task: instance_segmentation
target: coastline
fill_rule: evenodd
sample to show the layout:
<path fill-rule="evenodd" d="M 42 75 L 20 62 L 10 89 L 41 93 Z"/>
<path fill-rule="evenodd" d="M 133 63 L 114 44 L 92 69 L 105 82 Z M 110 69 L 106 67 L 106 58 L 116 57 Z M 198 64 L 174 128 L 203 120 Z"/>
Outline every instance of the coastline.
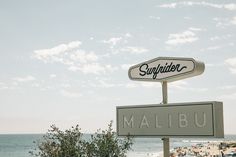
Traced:
<path fill-rule="evenodd" d="M 236 141 L 213 141 L 215 142 L 200 143 L 194 144 L 190 146 L 186 147 L 175 147 L 174 150 L 170 151 L 170 155 L 171 157 L 182 156 L 194 156 L 205 157 L 203 156 L 211 157 L 232 156 L 236 156 Z"/>
<path fill-rule="evenodd" d="M 7 157 L 30 157 L 29 153 L 28 152 L 33 149 L 35 148 L 35 144 L 32 142 L 35 141 L 40 140 L 43 134 L 36 134 L 38 135 L 32 134 L 13 134 L 15 135 L 9 134 L 5 135 L 7 134 L 2 135 L 1 133 L 0 138 L 0 156 Z M 131 151 L 127 152 L 127 157 L 162 157 L 163 155 L 163 141 L 159 138 L 134 138 L 134 144 Z M 195 146 L 201 144 L 205 147 L 207 148 L 207 145 L 216 143 L 215 144 L 216 146 L 221 143 L 236 143 L 236 135 L 225 135 L 225 138 L 219 138 L 221 139 L 215 138 L 202 139 L 200 138 L 171 138 L 170 145 L 171 150 L 170 151 L 174 153 L 180 148 L 181 148 L 178 152 L 180 153 L 182 149 L 186 147 L 191 149 L 193 150 L 192 146 Z M 212 147 L 213 150 L 215 150 L 215 156 L 219 156 L 219 152 L 218 147 Z M 230 152 L 230 150 L 234 151 L 234 147 L 229 147 L 231 148 L 224 152 Z M 84 134 L 85 138 L 89 138 L 91 134 Z M 204 151 L 204 148 L 201 148 L 200 151 Z M 187 153 L 185 155 L 193 157 L 193 155 L 187 155 Z M 175 153 L 177 154 L 172 154 L 176 156 L 179 154 Z"/>

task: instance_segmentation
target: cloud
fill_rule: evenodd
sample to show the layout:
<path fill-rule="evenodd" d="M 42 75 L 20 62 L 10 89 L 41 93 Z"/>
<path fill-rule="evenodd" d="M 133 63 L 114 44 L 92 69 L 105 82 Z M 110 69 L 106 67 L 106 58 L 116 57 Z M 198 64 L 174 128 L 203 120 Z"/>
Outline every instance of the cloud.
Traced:
<path fill-rule="evenodd" d="M 131 89 L 132 88 L 144 88 L 149 89 L 154 88 L 154 89 L 158 88 L 162 88 L 161 87 L 160 83 L 156 82 L 136 82 L 134 83 L 127 83 L 123 85 L 123 87 Z"/>
<path fill-rule="evenodd" d="M 110 83 L 106 82 L 108 81 L 100 80 L 98 86 L 104 88 L 111 88 L 120 86 L 120 84 Z"/>
<path fill-rule="evenodd" d="M 231 21 L 230 20 L 231 24 L 236 25 L 236 16 L 234 17 L 233 17 Z"/>
<path fill-rule="evenodd" d="M 231 11 L 236 10 L 236 4 L 232 3 L 230 4 L 225 4 L 224 7 L 226 9 L 231 10 L 233 10 Z"/>
<path fill-rule="evenodd" d="M 214 64 L 210 63 L 206 63 L 205 66 L 210 68 L 211 67 L 221 67 L 225 65 L 222 63 L 216 64 L 215 62 Z"/>
<path fill-rule="evenodd" d="M 167 8 L 174 9 L 178 7 L 183 7 L 194 6 L 198 6 L 209 7 L 217 9 L 222 9 L 230 11 L 232 11 L 236 10 L 236 4 L 232 3 L 226 4 L 221 4 L 211 3 L 203 1 L 199 2 L 201 1 L 182 1 L 184 2 L 172 3 L 168 3 L 159 5 L 158 7 L 163 8 Z"/>
<path fill-rule="evenodd" d="M 235 100 L 236 100 L 236 93 L 229 93 L 231 94 L 226 94 L 219 97 L 221 99 Z"/>
<path fill-rule="evenodd" d="M 30 86 L 37 88 L 41 87 L 40 86 L 40 84 L 38 83 L 34 83 Z"/>
<path fill-rule="evenodd" d="M 149 16 L 150 19 L 158 20 L 162 19 L 160 17 L 156 16 Z"/>
<path fill-rule="evenodd" d="M 72 65 L 68 67 L 68 70 L 71 71 L 75 72 L 81 69 L 77 66 L 73 65 Z"/>
<path fill-rule="evenodd" d="M 23 77 L 17 77 L 13 78 L 14 81 L 21 82 L 30 82 L 36 80 L 36 78 L 30 75 Z"/>
<path fill-rule="evenodd" d="M 69 54 L 66 52 L 69 52 L 73 50 L 74 49 L 79 48 L 82 43 L 79 41 L 73 41 L 67 44 L 61 44 L 52 48 L 47 49 L 35 50 L 34 53 L 34 57 L 45 62 L 63 62 L 63 58 L 62 60 L 61 55 L 65 55 Z"/>
<path fill-rule="evenodd" d="M 163 4 L 159 5 L 159 7 L 164 8 L 176 8 L 177 4 L 178 3 L 170 3 L 166 4 Z"/>
<path fill-rule="evenodd" d="M 95 88 L 112 88 L 123 87 L 123 84 L 119 83 L 115 82 L 117 83 L 112 82 L 112 79 L 108 78 L 100 77 L 94 77 L 96 78 L 92 81 L 88 81 L 87 85 L 92 87 Z"/>
<path fill-rule="evenodd" d="M 210 46 L 212 47 L 208 47 L 207 50 L 217 50 L 221 48 L 221 46 Z"/>
<path fill-rule="evenodd" d="M 124 34 L 123 34 L 118 37 L 112 37 L 106 40 L 102 40 L 101 42 L 109 45 L 111 49 L 112 49 L 119 44 L 124 44 L 128 43 L 128 39 L 133 37 L 134 36 L 130 33 L 126 33 Z"/>
<path fill-rule="evenodd" d="M 4 82 L 0 82 L 0 86 L 2 86 L 6 84 Z"/>
<path fill-rule="evenodd" d="M 72 85 L 68 83 L 62 83 L 60 86 L 64 88 L 70 88 Z"/>
<path fill-rule="evenodd" d="M 137 86 L 137 84 L 133 83 L 128 83 L 124 86 L 127 88 L 136 88 Z"/>
<path fill-rule="evenodd" d="M 181 82 L 183 81 L 179 81 L 175 82 L 177 83 L 173 82 L 169 84 L 169 88 L 172 92 L 173 88 L 175 91 L 176 89 L 184 91 L 197 92 L 205 92 L 209 90 L 208 88 L 202 88 L 186 87 L 187 83 L 185 81 Z M 129 83 L 124 86 L 127 88 L 134 88 L 138 87 L 145 88 L 161 88 L 161 84 L 156 82 L 141 82 L 137 83 Z"/>
<path fill-rule="evenodd" d="M 98 63 L 94 63 L 90 64 L 85 64 L 78 69 L 81 70 L 83 73 L 88 74 L 104 74 L 106 71 L 106 67 L 101 65 Z"/>
<path fill-rule="evenodd" d="M 141 87 L 146 88 L 161 88 L 161 87 L 160 83 L 156 82 L 140 82 Z"/>
<path fill-rule="evenodd" d="M 80 66 L 76 66 L 72 65 L 73 66 L 68 67 L 68 70 L 76 72 L 74 71 L 80 71 L 85 74 L 94 74 L 98 75 L 105 74 L 108 72 L 113 72 L 117 70 L 119 68 L 115 67 L 114 67 L 108 64 L 107 65 L 103 65 L 99 63 L 92 63 L 88 64 L 84 64 Z"/>
<path fill-rule="evenodd" d="M 169 34 L 168 39 L 165 43 L 169 45 L 171 45 L 175 46 L 181 44 L 191 43 L 197 41 L 198 39 L 198 38 L 194 32 L 189 30 L 179 33 L 173 34 Z"/>
<path fill-rule="evenodd" d="M 127 70 L 133 65 L 131 64 L 122 64 L 121 67 L 121 69 L 126 70 Z"/>
<path fill-rule="evenodd" d="M 205 49 L 202 49 L 202 51 L 209 50 L 217 50 L 222 48 L 222 46 L 217 46 L 219 45 L 215 46 L 211 46 Z"/>
<path fill-rule="evenodd" d="M 212 19 L 214 20 L 213 21 L 217 22 L 216 23 L 216 27 L 218 27 L 225 28 L 225 27 L 230 25 L 229 19 L 225 18 L 220 18 L 216 17 Z"/>
<path fill-rule="evenodd" d="M 187 87 L 185 86 L 189 84 L 187 82 L 183 80 L 181 80 L 174 82 L 170 83 L 169 87 L 170 85 L 170 90 L 178 88 L 176 89 L 186 91 L 197 92 L 204 92 L 208 90 L 208 88 L 197 88 Z"/>
<path fill-rule="evenodd" d="M 229 69 L 232 74 L 236 74 L 236 57 L 234 58 L 230 58 L 226 60 L 225 61 L 225 62 Z"/>
<path fill-rule="evenodd" d="M 119 87 L 122 87 L 122 84 L 118 83 L 111 83 L 107 81 L 109 80 L 99 80 L 98 83 L 97 82 L 95 86 L 93 83 L 93 87 L 110 88 Z"/>
<path fill-rule="evenodd" d="M 52 79 L 57 77 L 56 74 L 50 74 L 49 78 L 50 77 Z"/>
<path fill-rule="evenodd" d="M 1 82 L 0 83 L 0 90 L 2 90 L 9 89 L 9 87 L 5 84 L 7 83 Z"/>
<path fill-rule="evenodd" d="M 112 72 L 117 69 L 108 64 L 103 64 L 99 63 L 99 60 L 104 56 L 99 56 L 97 55 L 93 52 L 89 52 L 82 49 L 81 48 L 82 42 L 78 41 L 73 41 L 66 44 L 61 44 L 52 48 L 39 50 L 35 50 L 34 53 L 33 58 L 35 58 L 44 62 L 45 63 L 59 63 L 65 65 L 69 71 L 73 71 L 74 72 L 78 71 L 83 73 L 86 74 L 97 74 L 95 75 L 105 74 L 108 72 Z M 109 41 L 113 44 L 115 44 L 120 39 L 116 39 L 114 38 Z M 132 35 L 126 34 L 127 36 L 131 36 Z"/>
<path fill-rule="evenodd" d="M 210 63 L 206 63 L 205 66 L 208 67 L 214 67 L 215 65 Z"/>
<path fill-rule="evenodd" d="M 190 27 L 189 30 L 192 31 L 204 31 L 205 29 L 194 27 Z"/>
<path fill-rule="evenodd" d="M 147 89 L 156 88 L 154 89 L 158 88 L 162 88 L 161 87 L 160 83 L 156 82 L 140 82 L 124 83 L 116 83 L 118 82 L 114 83 L 110 81 L 112 80 L 102 78 L 102 79 L 100 78 L 95 80 L 97 81 L 95 82 L 91 82 L 88 84 L 92 87 L 109 88 L 116 88 L 120 87 L 125 88 L 149 88 Z"/>
<path fill-rule="evenodd" d="M 72 55 L 71 53 L 70 58 L 74 61 L 79 61 L 80 63 L 84 63 L 93 62 L 98 60 L 98 56 L 93 52 L 86 52 L 83 50 L 79 50 L 75 51 Z"/>
<path fill-rule="evenodd" d="M 78 92 L 74 92 L 66 90 L 61 90 L 60 92 L 62 96 L 69 98 L 77 98 L 82 96 L 82 94 Z"/>
<path fill-rule="evenodd" d="M 110 44 L 112 47 L 118 45 L 116 44 L 120 43 L 123 38 L 121 37 L 113 37 L 107 40 L 103 40 L 102 42 L 108 44 Z"/>
<path fill-rule="evenodd" d="M 223 28 L 224 28 L 228 26 L 236 25 L 236 16 L 229 18 L 214 17 L 213 20 L 214 21 L 216 22 L 216 27 Z"/>
<path fill-rule="evenodd" d="M 131 38 L 133 36 L 129 33 L 125 33 L 127 34 L 123 35 L 127 38 Z"/>
<path fill-rule="evenodd" d="M 220 44 L 217 45 L 213 45 L 206 48 L 200 49 L 200 51 L 205 52 L 203 51 L 208 51 L 217 52 L 217 50 L 225 48 L 228 48 L 229 46 L 233 46 L 236 44 L 233 42 L 228 42 L 228 43 L 220 45 Z M 227 38 L 221 38 L 221 40 L 225 39 Z"/>
<path fill-rule="evenodd" d="M 140 54 L 150 51 L 148 49 L 141 47 L 137 47 L 127 46 L 129 47 L 121 48 L 120 51 L 125 52 L 129 52 L 131 54 Z"/>
<path fill-rule="evenodd" d="M 192 20 L 192 18 L 187 16 L 185 16 L 184 19 L 187 20 Z"/>
<path fill-rule="evenodd" d="M 119 54 L 123 52 L 126 52 L 130 54 L 137 54 L 135 55 L 140 54 L 142 54 L 148 52 L 149 50 L 143 47 L 128 46 L 126 46 L 126 47 L 114 49 L 111 50 L 113 55 L 115 55 Z"/>
<path fill-rule="evenodd" d="M 180 81 L 176 81 L 171 83 L 170 84 L 169 86 L 173 88 L 181 88 L 186 85 L 187 85 L 187 82 L 182 80 L 178 80 Z"/>
<path fill-rule="evenodd" d="M 214 41 L 222 39 L 218 36 L 214 36 L 209 39 L 212 41 Z"/>
<path fill-rule="evenodd" d="M 236 85 L 229 85 L 225 86 L 221 86 L 217 88 L 219 89 L 224 90 L 227 90 L 236 89 Z"/>

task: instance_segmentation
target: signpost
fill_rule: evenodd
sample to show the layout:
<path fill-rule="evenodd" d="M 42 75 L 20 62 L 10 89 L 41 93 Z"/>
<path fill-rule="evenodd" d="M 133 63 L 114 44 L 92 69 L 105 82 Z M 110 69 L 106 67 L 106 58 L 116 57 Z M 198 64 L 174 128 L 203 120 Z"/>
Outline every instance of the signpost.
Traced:
<path fill-rule="evenodd" d="M 163 143 L 164 157 L 169 157 L 169 137 L 224 137 L 223 116 L 223 102 L 200 102 L 190 103 L 168 104 L 167 83 L 203 74 L 205 67 L 204 63 L 195 60 L 191 58 L 171 57 L 158 57 L 130 67 L 128 73 L 130 80 L 143 81 L 162 82 L 162 94 L 163 98 L 162 105 L 149 105 L 117 107 L 117 132 L 119 136 L 131 135 L 140 137 L 141 136 L 153 136 L 162 137 Z"/>

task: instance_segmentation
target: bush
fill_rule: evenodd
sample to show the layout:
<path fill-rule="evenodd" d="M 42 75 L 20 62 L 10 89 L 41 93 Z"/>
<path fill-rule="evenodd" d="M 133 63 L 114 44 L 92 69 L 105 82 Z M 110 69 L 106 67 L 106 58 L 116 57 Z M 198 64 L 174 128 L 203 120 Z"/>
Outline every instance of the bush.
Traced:
<path fill-rule="evenodd" d="M 103 131 L 99 131 L 99 130 L 94 134 L 96 135 L 91 135 L 91 139 L 92 139 L 90 143 L 88 143 L 89 148 L 93 150 L 91 152 L 87 151 L 87 156 L 90 157 L 125 157 L 125 155 L 127 152 L 127 151 L 131 149 L 132 141 L 132 140 L 129 136 L 123 139 L 119 139 L 116 135 L 116 134 L 112 129 L 112 124 L 111 122 L 108 126 L 108 130 Z"/>
<path fill-rule="evenodd" d="M 117 137 L 115 133 L 112 128 L 112 121 L 108 126 L 108 130 L 101 130 L 103 131 L 98 130 L 94 135 L 91 135 L 91 140 L 86 140 L 82 138 L 81 130 L 78 125 L 68 130 L 62 131 L 54 125 L 52 125 L 50 130 L 44 135 L 41 141 L 35 142 L 38 146 L 34 150 L 29 152 L 32 156 L 37 157 L 125 157 L 128 150 L 130 150 L 133 143 L 131 138 L 128 136 L 122 139 Z"/>
<path fill-rule="evenodd" d="M 45 136 L 44 134 L 42 141 L 38 141 L 37 144 L 37 148 L 29 153 L 33 156 L 40 157 L 78 157 L 82 156 L 83 149 L 83 145 L 82 134 L 81 134 L 79 126 L 73 127 L 70 129 L 63 132 L 58 128 L 54 125 L 52 125 L 50 131 L 49 129 Z"/>

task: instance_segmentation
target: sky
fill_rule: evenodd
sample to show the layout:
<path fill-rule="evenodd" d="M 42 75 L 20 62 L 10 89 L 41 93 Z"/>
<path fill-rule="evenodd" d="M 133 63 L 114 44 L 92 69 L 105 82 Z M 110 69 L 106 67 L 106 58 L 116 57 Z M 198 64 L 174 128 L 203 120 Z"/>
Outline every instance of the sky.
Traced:
<path fill-rule="evenodd" d="M 115 127 L 116 115 L 116 106 L 158 104 L 162 102 L 161 84 L 157 82 L 141 82 L 131 81 L 128 77 L 128 67 L 158 57 L 185 57 L 204 62 L 206 67 L 202 75 L 174 82 L 168 84 L 168 103 L 214 101 L 222 101 L 224 108 L 224 128 L 226 134 L 236 134 L 236 126 L 234 121 L 236 117 L 236 42 L 236 2 L 232 0 L 179 1 L 175 0 L 166 1 L 156 0 L 102 0 L 98 1 L 86 0 L 39 0 L 6 0 L 0 0 L 0 109 L 0 133 L 45 133 L 51 124 L 55 124 L 62 129 L 66 129 L 77 124 L 81 127 L 83 132 L 90 133 L 95 131 L 99 128 L 107 128 L 108 123 L 113 119 Z"/>

